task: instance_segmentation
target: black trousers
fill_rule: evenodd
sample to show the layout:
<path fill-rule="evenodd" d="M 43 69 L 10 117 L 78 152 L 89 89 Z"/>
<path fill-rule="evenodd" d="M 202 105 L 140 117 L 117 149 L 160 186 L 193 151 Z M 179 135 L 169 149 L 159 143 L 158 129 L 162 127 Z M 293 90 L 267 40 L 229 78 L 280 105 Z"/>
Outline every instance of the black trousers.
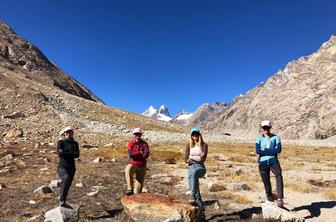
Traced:
<path fill-rule="evenodd" d="M 67 168 L 61 168 L 59 167 L 58 169 L 58 173 L 62 181 L 60 189 L 60 201 L 66 201 L 68 194 L 70 188 L 75 175 L 76 170 L 75 167 Z"/>
<path fill-rule="evenodd" d="M 278 199 L 282 199 L 284 198 L 283 183 L 282 171 L 279 163 L 273 163 L 275 164 L 267 165 L 263 165 L 259 164 L 259 170 L 265 189 L 267 197 L 267 198 L 269 201 L 273 201 L 272 190 L 270 178 L 270 170 L 274 174 L 276 179 L 276 183 L 277 193 Z"/>

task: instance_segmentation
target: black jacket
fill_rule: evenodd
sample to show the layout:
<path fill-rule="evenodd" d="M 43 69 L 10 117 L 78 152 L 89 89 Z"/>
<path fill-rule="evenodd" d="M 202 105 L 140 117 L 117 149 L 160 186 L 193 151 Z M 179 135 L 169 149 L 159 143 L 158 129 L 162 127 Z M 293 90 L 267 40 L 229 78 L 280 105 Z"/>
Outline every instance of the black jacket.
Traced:
<path fill-rule="evenodd" d="M 62 140 L 58 140 L 56 150 L 59 157 L 59 166 L 57 167 L 64 168 L 75 168 L 75 158 L 79 158 L 80 151 L 79 150 L 79 146 L 77 142 L 72 138 L 66 138 Z"/>

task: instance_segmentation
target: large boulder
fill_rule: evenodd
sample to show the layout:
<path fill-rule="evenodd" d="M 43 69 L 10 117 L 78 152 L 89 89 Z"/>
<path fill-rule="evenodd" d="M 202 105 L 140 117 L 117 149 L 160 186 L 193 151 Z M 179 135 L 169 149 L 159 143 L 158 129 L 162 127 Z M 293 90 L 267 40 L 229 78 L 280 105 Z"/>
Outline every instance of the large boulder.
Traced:
<path fill-rule="evenodd" d="M 171 198 L 167 196 L 158 195 L 154 194 L 146 194 L 142 193 L 137 195 L 127 196 L 123 196 L 121 199 L 122 204 L 127 214 L 135 221 L 158 222 L 158 221 L 171 222 L 194 222 L 198 221 L 199 213 L 200 215 L 199 209 L 191 205 L 186 201 Z"/>
<path fill-rule="evenodd" d="M 282 222 L 303 222 L 306 220 L 303 218 L 301 218 L 297 216 L 293 213 L 285 209 L 278 207 L 276 203 L 272 202 L 267 202 L 262 204 L 262 213 L 265 220 L 279 220 Z"/>
<path fill-rule="evenodd" d="M 63 207 L 58 207 L 48 211 L 45 215 L 45 219 L 44 222 L 76 222 L 78 219 L 79 210 L 79 206 L 74 204 L 68 204 L 67 206 Z"/>

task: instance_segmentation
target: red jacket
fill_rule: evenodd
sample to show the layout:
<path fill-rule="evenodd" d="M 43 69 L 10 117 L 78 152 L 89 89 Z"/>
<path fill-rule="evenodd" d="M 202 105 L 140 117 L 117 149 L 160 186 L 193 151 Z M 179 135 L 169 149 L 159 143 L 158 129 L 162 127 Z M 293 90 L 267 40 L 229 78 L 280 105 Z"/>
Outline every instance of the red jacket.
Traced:
<path fill-rule="evenodd" d="M 130 160 L 130 164 L 134 165 L 135 166 L 146 166 L 146 160 L 149 156 L 149 148 L 148 144 L 144 141 L 143 140 L 137 141 L 136 139 L 132 139 L 132 140 L 128 142 L 128 153 Z"/>

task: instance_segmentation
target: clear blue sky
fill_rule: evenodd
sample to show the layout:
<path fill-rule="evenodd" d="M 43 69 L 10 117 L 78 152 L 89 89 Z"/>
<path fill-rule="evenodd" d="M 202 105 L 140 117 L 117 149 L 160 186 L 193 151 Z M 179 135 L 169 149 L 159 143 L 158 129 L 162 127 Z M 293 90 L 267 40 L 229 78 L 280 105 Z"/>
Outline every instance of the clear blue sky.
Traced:
<path fill-rule="evenodd" d="M 151 104 L 157 107 L 161 104 L 167 105 L 173 114 L 182 109 L 193 111 L 202 103 L 219 101 L 228 102 L 241 93 L 245 92 L 265 80 L 290 61 L 315 51 L 336 32 L 336 2 L 323 0 L 266 0 L 262 1 L 240 0 L 191 0 L 187 1 L 179 0 L 89 0 L 74 1 L 64 0 L 16 0 L 6 1 L 0 1 L 1 10 L 0 19 L 9 24 L 17 33 L 37 45 L 47 57 L 72 76 L 84 84 L 109 105 L 136 112 L 142 112 Z"/>

